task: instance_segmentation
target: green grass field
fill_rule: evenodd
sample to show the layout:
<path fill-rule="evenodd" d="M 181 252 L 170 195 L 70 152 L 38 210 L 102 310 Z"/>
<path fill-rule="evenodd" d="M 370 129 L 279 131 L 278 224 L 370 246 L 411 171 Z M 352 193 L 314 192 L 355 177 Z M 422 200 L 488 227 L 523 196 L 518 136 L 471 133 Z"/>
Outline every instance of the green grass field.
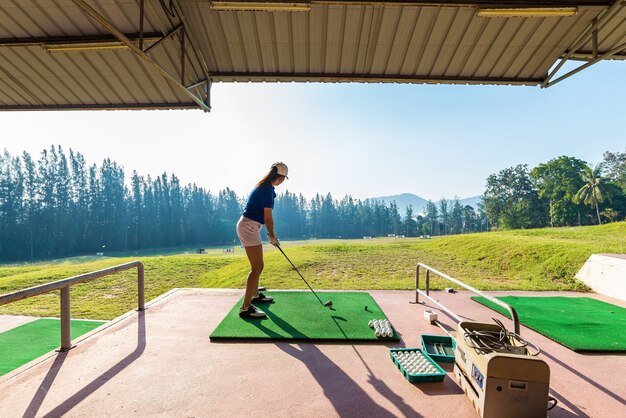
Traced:
<path fill-rule="evenodd" d="M 313 287 L 319 289 L 369 290 L 374 289 L 410 289 L 414 287 L 415 264 L 422 262 L 482 290 L 587 290 L 583 284 L 575 280 L 574 276 L 590 255 L 596 253 L 626 253 L 626 221 L 601 226 L 524 230 L 462 235 L 429 239 L 404 239 L 384 238 L 368 240 L 323 240 L 286 242 L 282 245 L 286 253 Z M 0 265 L 0 294 L 138 259 L 146 266 L 146 299 L 150 300 L 173 288 L 195 287 L 214 288 L 244 288 L 248 265 L 244 251 L 237 246 L 234 253 L 224 253 L 218 248 L 209 249 L 207 254 L 194 254 L 192 249 L 153 251 L 130 255 L 118 254 L 114 257 L 78 257 L 48 262 Z M 136 271 L 128 271 L 72 287 L 72 318 L 110 319 L 136 307 Z M 262 284 L 272 289 L 307 289 L 305 285 L 277 249 L 266 245 L 265 263 Z M 42 316 L 58 316 L 59 296 L 56 292 L 0 307 L 0 314 L 18 314 Z M 450 286 L 449 282 L 433 279 L 431 285 L 435 289 Z"/>

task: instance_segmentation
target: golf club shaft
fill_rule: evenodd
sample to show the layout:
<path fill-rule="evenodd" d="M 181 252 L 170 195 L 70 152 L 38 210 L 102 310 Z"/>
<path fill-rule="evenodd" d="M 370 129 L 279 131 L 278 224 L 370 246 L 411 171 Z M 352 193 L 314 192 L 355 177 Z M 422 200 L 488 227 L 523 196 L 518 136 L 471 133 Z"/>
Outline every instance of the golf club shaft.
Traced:
<path fill-rule="evenodd" d="M 281 245 L 276 245 L 276 246 L 284 256 L 298 274 L 307 285 L 322 305 L 322 306 L 326 306 L 315 292 L 313 289 L 302 275 L 297 268 L 291 261 L 284 252 L 280 246 Z"/>

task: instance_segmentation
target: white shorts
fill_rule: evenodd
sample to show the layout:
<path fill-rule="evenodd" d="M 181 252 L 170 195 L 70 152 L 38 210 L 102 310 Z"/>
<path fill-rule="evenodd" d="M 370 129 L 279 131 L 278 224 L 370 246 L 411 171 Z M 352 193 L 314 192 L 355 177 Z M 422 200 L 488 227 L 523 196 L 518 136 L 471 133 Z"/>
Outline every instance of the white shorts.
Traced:
<path fill-rule="evenodd" d="M 248 247 L 257 246 L 262 244 L 260 233 L 263 224 L 251 219 L 241 216 L 237 224 L 237 229 L 236 227 L 237 234 L 241 242 L 244 247 Z"/>

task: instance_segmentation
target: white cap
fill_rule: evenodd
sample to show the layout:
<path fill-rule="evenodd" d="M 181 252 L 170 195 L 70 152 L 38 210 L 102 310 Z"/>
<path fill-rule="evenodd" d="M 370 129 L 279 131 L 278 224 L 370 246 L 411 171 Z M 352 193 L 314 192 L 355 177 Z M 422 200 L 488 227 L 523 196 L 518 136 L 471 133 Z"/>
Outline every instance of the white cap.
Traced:
<path fill-rule="evenodd" d="M 283 176 L 284 176 L 287 178 L 288 173 L 288 169 L 287 165 L 282 162 L 277 162 L 272 165 L 272 168 L 275 167 L 277 168 L 277 174 Z"/>

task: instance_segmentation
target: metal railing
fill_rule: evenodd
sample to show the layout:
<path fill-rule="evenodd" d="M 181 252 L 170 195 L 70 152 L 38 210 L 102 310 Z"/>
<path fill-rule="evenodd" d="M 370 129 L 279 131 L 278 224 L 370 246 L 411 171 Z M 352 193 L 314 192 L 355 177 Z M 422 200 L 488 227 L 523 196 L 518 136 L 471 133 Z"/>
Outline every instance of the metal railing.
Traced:
<path fill-rule="evenodd" d="M 60 289 L 61 331 L 61 346 L 59 351 L 67 351 L 72 348 L 71 341 L 70 306 L 70 286 L 137 267 L 138 271 L 138 310 L 141 311 L 145 310 L 144 295 L 144 265 L 138 260 L 127 263 L 80 275 L 9 293 L 0 296 L 0 306 L 13 302 L 29 298 Z"/>
<path fill-rule="evenodd" d="M 415 288 L 416 292 L 415 297 L 415 303 L 419 303 L 419 296 L 420 294 L 428 299 L 459 322 L 463 321 L 463 319 L 433 298 L 429 296 L 430 272 L 431 272 L 460 286 L 506 309 L 510 312 L 514 327 L 514 332 L 520 336 L 520 331 L 519 318 L 517 313 L 513 307 L 474 288 L 437 270 L 419 262 L 416 266 L 416 273 Z M 426 270 L 425 285 L 425 291 L 420 290 L 419 288 L 420 266 Z"/>

